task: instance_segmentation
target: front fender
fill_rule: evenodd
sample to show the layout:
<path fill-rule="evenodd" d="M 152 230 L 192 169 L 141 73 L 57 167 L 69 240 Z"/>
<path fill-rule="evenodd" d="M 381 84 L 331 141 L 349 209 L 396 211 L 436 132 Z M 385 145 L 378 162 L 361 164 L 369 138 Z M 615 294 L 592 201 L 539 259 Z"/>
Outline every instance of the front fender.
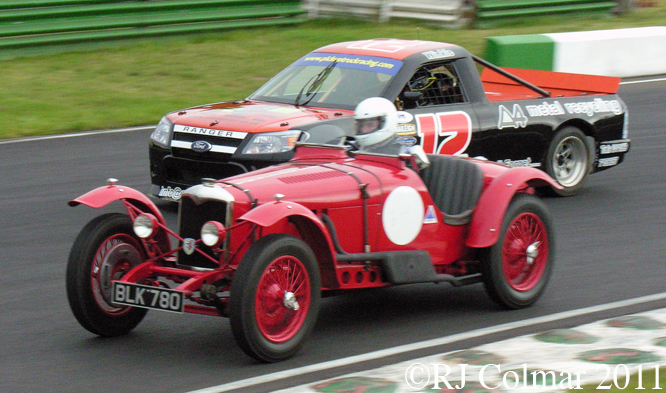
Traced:
<path fill-rule="evenodd" d="M 269 227 L 275 225 L 278 221 L 291 216 L 302 216 L 307 218 L 314 222 L 324 232 L 325 227 L 319 218 L 313 212 L 302 205 L 294 202 L 284 201 L 278 201 L 267 203 L 254 208 L 237 219 L 240 221 L 247 221 L 258 225 L 262 227 Z"/>
<path fill-rule="evenodd" d="M 531 187 L 549 186 L 558 189 L 563 189 L 550 176 L 538 169 L 526 167 L 509 169 L 494 180 L 483 193 L 474 211 L 469 234 L 466 241 L 466 246 L 474 248 L 484 248 L 489 247 L 496 243 L 499 237 L 502 224 L 506 211 L 514 195 L 526 184 Z"/>
<path fill-rule="evenodd" d="M 158 219 L 160 223 L 166 226 L 165 221 L 160 211 L 157 207 L 147 196 L 140 192 L 129 187 L 112 185 L 97 188 L 68 202 L 68 205 L 73 207 L 82 204 L 89 207 L 97 209 L 105 206 L 117 200 L 126 200 L 138 207 L 144 206 L 149 209 L 152 214 Z"/>
<path fill-rule="evenodd" d="M 325 260 L 320 262 L 332 265 L 334 260 L 334 247 L 330 232 L 320 218 L 316 216 L 313 212 L 302 205 L 294 202 L 284 201 L 278 201 L 261 205 L 253 209 L 241 216 L 238 220 L 250 222 L 262 227 L 267 228 L 275 225 L 280 221 L 284 219 L 291 219 L 297 226 L 305 231 L 303 234 L 305 242 L 316 244 L 309 244 L 318 256 Z M 326 243 L 326 247 L 320 243 L 322 240 Z M 321 236 L 314 235 L 317 230 Z"/>

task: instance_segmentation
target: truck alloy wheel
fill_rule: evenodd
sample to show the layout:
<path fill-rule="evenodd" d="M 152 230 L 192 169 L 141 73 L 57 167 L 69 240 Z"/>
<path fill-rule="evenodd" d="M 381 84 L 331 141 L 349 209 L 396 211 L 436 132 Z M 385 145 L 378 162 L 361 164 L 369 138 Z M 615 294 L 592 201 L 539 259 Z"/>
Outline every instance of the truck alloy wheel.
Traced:
<path fill-rule="evenodd" d="M 571 196 L 578 192 L 586 180 L 590 170 L 589 153 L 585 135 L 579 129 L 572 127 L 565 127 L 556 134 L 548 150 L 546 161 L 546 172 L 558 182 L 565 189 L 561 190 L 553 190 L 556 195 L 563 196 Z"/>

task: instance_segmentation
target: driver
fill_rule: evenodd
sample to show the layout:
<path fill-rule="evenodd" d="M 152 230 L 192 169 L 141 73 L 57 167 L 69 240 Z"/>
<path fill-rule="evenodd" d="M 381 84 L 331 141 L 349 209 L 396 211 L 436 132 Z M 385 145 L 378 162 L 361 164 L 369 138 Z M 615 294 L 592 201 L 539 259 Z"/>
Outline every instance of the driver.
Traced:
<path fill-rule="evenodd" d="M 354 116 L 355 120 L 356 133 L 355 138 L 360 147 L 360 151 L 367 152 L 394 155 L 399 155 L 406 146 L 398 142 L 401 139 L 396 135 L 398 122 L 397 110 L 392 102 L 384 98 L 378 97 L 373 97 L 364 100 L 357 105 Z"/>
<path fill-rule="evenodd" d="M 404 109 L 414 109 L 417 105 L 421 107 L 425 106 L 449 104 L 462 102 L 462 96 L 458 87 L 457 79 L 449 65 L 441 65 L 433 68 L 424 67 L 418 70 L 402 91 L 396 100 L 400 102 Z M 407 100 L 405 92 L 419 93 L 419 95 Z"/>

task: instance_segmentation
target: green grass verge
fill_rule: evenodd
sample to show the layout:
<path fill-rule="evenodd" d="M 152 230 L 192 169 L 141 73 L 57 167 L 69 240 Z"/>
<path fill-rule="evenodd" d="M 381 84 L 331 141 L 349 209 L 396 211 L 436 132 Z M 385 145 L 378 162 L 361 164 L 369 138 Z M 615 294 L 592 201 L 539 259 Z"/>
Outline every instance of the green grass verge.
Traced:
<path fill-rule="evenodd" d="M 88 47 L 73 47 L 73 52 L 44 54 L 34 53 L 30 56 L 6 59 L 13 53 L 0 53 L 0 72 L 2 83 L 0 91 L 0 138 L 7 138 L 129 126 L 156 124 L 163 115 L 170 111 L 201 104 L 244 98 L 283 68 L 310 50 L 334 42 L 382 37 L 431 40 L 455 43 L 465 47 L 473 53 L 483 55 L 486 36 L 561 32 L 666 25 L 666 0 L 658 0 L 655 7 L 639 8 L 622 16 L 575 16 L 523 19 L 518 23 L 493 28 L 451 30 L 432 27 L 417 21 L 401 23 L 379 24 L 350 20 L 318 20 L 292 27 L 261 28 L 192 36 L 110 43 Z"/>

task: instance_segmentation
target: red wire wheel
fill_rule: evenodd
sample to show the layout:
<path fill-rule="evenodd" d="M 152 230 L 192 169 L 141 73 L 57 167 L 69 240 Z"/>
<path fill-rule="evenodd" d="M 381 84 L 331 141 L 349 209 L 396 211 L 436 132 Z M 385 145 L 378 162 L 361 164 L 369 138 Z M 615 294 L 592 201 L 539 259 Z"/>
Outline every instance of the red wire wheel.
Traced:
<path fill-rule="evenodd" d="M 545 204 L 537 197 L 527 194 L 518 194 L 513 198 L 506 211 L 498 240 L 494 245 L 480 252 L 484 285 L 491 298 L 505 308 L 516 309 L 532 305 L 543 293 L 551 276 L 554 260 L 554 235 L 552 229 L 552 220 Z"/>
<path fill-rule="evenodd" d="M 548 238 L 545 225 L 538 215 L 530 212 L 526 212 L 519 215 L 511 222 L 505 236 L 502 255 L 503 269 L 509 285 L 517 291 L 526 291 L 534 288 L 539 282 L 547 265 L 549 248 L 548 243 Z"/>
<path fill-rule="evenodd" d="M 247 355 L 264 362 L 275 362 L 291 357 L 301 348 L 313 329 L 317 316 L 321 291 L 319 266 L 312 250 L 302 239 L 286 234 L 271 234 L 260 239 L 252 244 L 241 260 L 233 277 L 230 290 L 229 309 L 230 324 L 237 343 Z"/>
<path fill-rule="evenodd" d="M 112 280 L 118 280 L 131 269 L 142 262 L 142 257 L 140 249 L 140 244 L 132 236 L 120 233 L 111 236 L 102 243 L 95 254 L 94 260 L 91 266 L 90 275 L 92 293 L 98 306 L 103 312 L 112 316 L 128 312 L 131 308 L 124 306 L 119 307 L 112 304 Z"/>
<path fill-rule="evenodd" d="M 69 304 L 76 319 L 86 330 L 101 336 L 120 336 L 128 333 L 141 322 L 147 311 L 141 308 L 117 306 L 112 303 L 112 281 L 119 279 L 134 267 L 145 261 L 145 253 L 142 244 L 133 232 L 131 219 L 126 214 L 110 213 L 95 217 L 81 230 L 71 249 L 66 272 L 66 285 Z"/>
<path fill-rule="evenodd" d="M 277 343 L 283 343 L 293 338 L 302 327 L 306 319 L 311 300 L 310 291 L 310 281 L 304 264 L 298 259 L 292 256 L 283 256 L 272 261 L 264 271 L 260 279 L 255 298 L 255 315 L 258 327 L 262 334 L 270 341 Z"/>

